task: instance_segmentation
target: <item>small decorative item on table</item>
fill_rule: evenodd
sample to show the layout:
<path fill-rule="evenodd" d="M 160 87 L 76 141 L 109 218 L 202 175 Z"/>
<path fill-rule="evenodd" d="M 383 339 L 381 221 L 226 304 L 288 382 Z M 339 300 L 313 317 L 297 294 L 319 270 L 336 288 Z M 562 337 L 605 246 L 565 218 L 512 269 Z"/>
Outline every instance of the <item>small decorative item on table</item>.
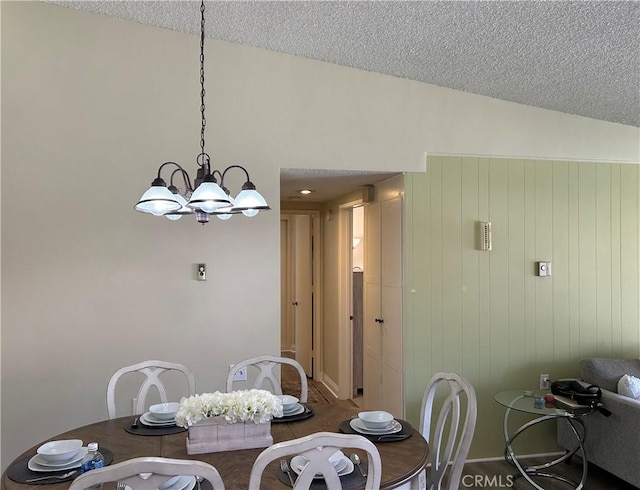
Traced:
<path fill-rule="evenodd" d="M 555 399 L 553 394 L 547 394 L 544 396 L 545 404 L 545 408 L 554 408 L 555 406 Z"/>
<path fill-rule="evenodd" d="M 534 408 L 538 409 L 542 409 L 545 408 L 545 401 L 543 397 L 541 396 L 536 395 L 534 398 Z"/>
<path fill-rule="evenodd" d="M 176 425 L 188 428 L 189 433 L 186 443 L 187 454 L 195 454 L 265 447 L 269 446 L 274 442 L 271 433 L 271 418 L 283 416 L 282 404 L 279 398 L 266 390 L 251 389 L 222 393 L 218 392 L 201 394 L 182 399 L 176 417 Z"/>

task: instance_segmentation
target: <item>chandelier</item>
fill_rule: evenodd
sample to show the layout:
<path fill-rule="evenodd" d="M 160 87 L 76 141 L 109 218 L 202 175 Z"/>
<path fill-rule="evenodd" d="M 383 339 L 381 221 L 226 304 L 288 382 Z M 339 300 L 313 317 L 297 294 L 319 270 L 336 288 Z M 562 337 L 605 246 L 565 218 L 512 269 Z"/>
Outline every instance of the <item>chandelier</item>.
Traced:
<path fill-rule="evenodd" d="M 204 49 L 205 35 L 205 11 L 204 0 L 201 3 L 200 58 L 200 109 L 201 117 L 200 152 L 196 159 L 199 167 L 192 186 L 191 178 L 180 164 L 170 161 L 163 163 L 158 169 L 157 177 L 152 181 L 151 186 L 142 196 L 134 207 L 137 211 L 158 216 L 165 216 L 171 220 L 178 220 L 184 215 L 195 214 L 197 221 L 205 225 L 209 220 L 209 216 L 214 215 L 223 220 L 227 220 L 235 214 L 242 214 L 249 217 L 257 215 L 260 210 L 270 210 L 265 200 L 250 180 L 249 174 L 245 168 L 239 165 L 232 165 L 222 170 L 211 170 L 210 157 L 205 151 L 205 141 L 204 137 L 206 124 L 204 99 L 205 95 Z M 224 184 L 227 172 L 233 169 L 239 170 L 245 173 L 246 181 L 242 186 L 241 191 L 234 199 Z M 161 176 L 164 167 L 173 169 L 170 175 L 170 185 L 168 186 Z M 174 177 L 178 183 L 182 181 L 184 187 L 182 194 L 174 183 Z"/>

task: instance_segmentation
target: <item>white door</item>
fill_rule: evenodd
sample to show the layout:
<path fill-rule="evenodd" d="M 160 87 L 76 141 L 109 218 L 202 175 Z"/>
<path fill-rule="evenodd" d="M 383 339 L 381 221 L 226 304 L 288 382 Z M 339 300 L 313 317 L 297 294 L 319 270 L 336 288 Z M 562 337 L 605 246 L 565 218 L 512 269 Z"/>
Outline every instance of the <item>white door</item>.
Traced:
<path fill-rule="evenodd" d="M 404 415 L 402 307 L 402 177 L 396 177 L 381 184 L 377 191 L 377 201 L 365 206 L 365 226 L 364 321 L 363 331 L 364 343 L 364 381 L 363 404 L 366 409 L 382 409 L 390 412 L 399 417 Z"/>
<path fill-rule="evenodd" d="M 281 218 L 280 234 L 281 250 L 281 352 L 291 352 L 294 347 L 293 318 L 293 310 L 292 306 L 293 298 L 293 261 L 293 257 L 290 246 L 292 242 L 290 235 L 290 231 L 291 227 L 289 218 Z"/>
<path fill-rule="evenodd" d="M 381 386 L 382 382 L 381 375 L 382 342 L 381 331 L 379 327 L 380 297 L 380 210 L 381 206 L 379 201 L 366 205 L 364 213 L 365 221 L 364 237 L 365 259 L 363 287 L 364 291 L 363 314 L 363 408 L 370 409 L 381 409 Z"/>
<path fill-rule="evenodd" d="M 382 409 L 398 416 L 403 416 L 403 346 L 402 321 L 402 197 L 382 201 L 381 220 L 381 317 L 383 321 L 380 325 L 382 341 L 382 364 L 381 368 L 382 390 Z"/>
<path fill-rule="evenodd" d="M 313 313 L 312 309 L 313 297 L 312 274 L 312 240 L 311 215 L 295 215 L 294 285 L 294 298 L 293 303 L 295 347 L 295 358 L 302 366 L 309 377 L 313 376 L 313 364 L 312 360 L 313 352 L 312 344 L 313 334 Z"/>

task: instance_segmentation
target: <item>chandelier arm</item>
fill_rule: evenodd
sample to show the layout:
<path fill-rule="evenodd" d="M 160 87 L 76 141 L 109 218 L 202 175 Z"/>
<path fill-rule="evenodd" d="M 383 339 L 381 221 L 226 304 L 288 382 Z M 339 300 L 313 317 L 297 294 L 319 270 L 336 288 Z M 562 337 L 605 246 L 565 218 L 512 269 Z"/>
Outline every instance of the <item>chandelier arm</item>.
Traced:
<path fill-rule="evenodd" d="M 191 193 L 193 192 L 193 187 L 192 187 L 190 178 L 187 172 L 180 166 L 177 166 L 180 168 L 176 168 L 171 174 L 170 181 L 170 185 L 174 186 L 173 185 L 173 178 L 176 173 L 180 172 L 183 178 L 184 184 L 185 184 L 186 192 Z"/>
<path fill-rule="evenodd" d="M 246 178 L 247 181 L 251 181 L 247 170 L 243 167 L 239 165 L 232 165 L 227 167 L 221 175 L 221 186 L 224 182 L 224 178 L 227 171 L 233 168 L 238 168 L 244 171 Z"/>
<path fill-rule="evenodd" d="M 158 171 L 157 178 L 160 179 L 161 177 L 161 172 L 163 168 L 167 165 L 173 165 L 177 167 L 183 172 L 186 173 L 186 172 L 182 167 L 182 166 L 175 162 L 171 161 L 166 161 L 168 162 L 164 162 L 158 169 Z"/>
<path fill-rule="evenodd" d="M 215 179 L 216 173 L 220 179 L 220 180 L 222 184 L 223 175 L 219 170 L 215 169 L 211 172 L 211 174 Z"/>

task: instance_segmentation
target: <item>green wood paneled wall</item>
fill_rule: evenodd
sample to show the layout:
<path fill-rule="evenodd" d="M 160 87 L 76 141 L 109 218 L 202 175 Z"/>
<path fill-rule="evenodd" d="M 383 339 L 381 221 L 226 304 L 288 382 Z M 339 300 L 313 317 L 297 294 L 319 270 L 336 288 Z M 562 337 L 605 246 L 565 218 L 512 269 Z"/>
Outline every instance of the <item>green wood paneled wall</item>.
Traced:
<path fill-rule="evenodd" d="M 549 373 L 553 379 L 578 375 L 579 360 L 590 356 L 640 358 L 640 190 L 640 165 L 466 157 L 436 156 L 428 158 L 426 173 L 406 176 L 406 254 L 405 287 L 406 417 L 418 425 L 421 399 L 430 377 L 439 370 L 463 373 L 474 385 L 479 399 L 479 418 L 470 458 L 502 456 L 502 408 L 493 400 L 496 392 L 514 388 L 537 388 L 540 373 Z M 555 426 L 550 424 L 522 442 L 522 451 L 530 454 L 559 450 L 555 443 Z M 478 221 L 492 222 L 493 251 L 479 251 Z M 552 277 L 537 277 L 536 261 L 552 261 Z"/>

